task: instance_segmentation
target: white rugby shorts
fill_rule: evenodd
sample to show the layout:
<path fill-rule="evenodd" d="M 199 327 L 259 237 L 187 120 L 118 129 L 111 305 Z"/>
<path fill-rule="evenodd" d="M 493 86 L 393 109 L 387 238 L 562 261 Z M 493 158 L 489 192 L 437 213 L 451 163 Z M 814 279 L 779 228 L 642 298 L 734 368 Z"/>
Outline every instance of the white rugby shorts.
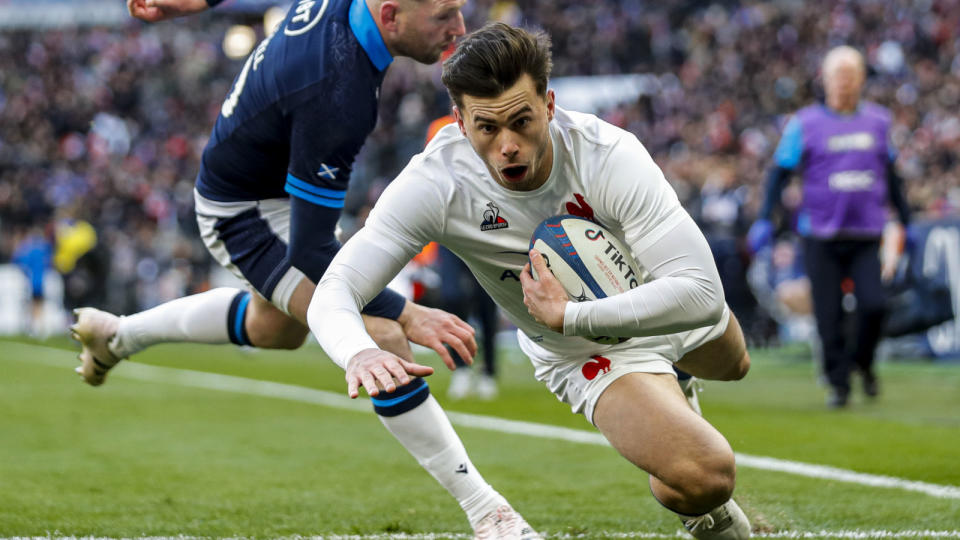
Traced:
<path fill-rule="evenodd" d="M 518 338 L 521 350 L 528 356 L 535 368 L 535 377 L 542 382 L 563 402 L 571 406 L 572 412 L 581 413 L 592 423 L 594 409 L 601 394 L 612 382 L 629 373 L 675 374 L 673 365 L 689 352 L 723 335 L 730 321 L 730 308 L 725 305 L 720 321 L 714 325 L 677 333 L 659 336 L 637 337 L 592 356 L 574 357 L 547 350 L 518 330 Z"/>

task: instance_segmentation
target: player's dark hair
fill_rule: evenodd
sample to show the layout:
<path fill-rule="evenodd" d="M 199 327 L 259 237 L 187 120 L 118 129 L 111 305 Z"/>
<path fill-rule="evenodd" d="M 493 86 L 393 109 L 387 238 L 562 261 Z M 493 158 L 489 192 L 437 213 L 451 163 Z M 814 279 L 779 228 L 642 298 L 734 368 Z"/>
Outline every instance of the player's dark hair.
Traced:
<path fill-rule="evenodd" d="M 538 95 L 545 96 L 552 66 L 550 37 L 541 31 L 531 32 L 502 23 L 490 23 L 466 36 L 453 53 L 443 64 L 442 82 L 446 87 L 453 102 L 459 107 L 463 106 L 462 100 L 463 94 L 484 98 L 496 97 L 512 86 L 525 74 L 532 76 Z"/>

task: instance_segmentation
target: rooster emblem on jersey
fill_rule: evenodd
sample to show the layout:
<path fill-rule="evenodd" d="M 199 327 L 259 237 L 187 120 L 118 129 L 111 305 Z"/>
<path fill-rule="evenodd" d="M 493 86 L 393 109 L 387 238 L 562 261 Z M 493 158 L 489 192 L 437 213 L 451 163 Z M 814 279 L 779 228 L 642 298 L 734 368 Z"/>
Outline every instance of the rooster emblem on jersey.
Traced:
<path fill-rule="evenodd" d="M 493 230 L 506 228 L 509 226 L 507 221 L 499 215 L 500 209 L 492 202 L 488 202 L 486 205 L 488 209 L 483 211 L 483 220 L 480 227 L 481 231 Z"/>
<path fill-rule="evenodd" d="M 596 222 L 593 209 L 587 202 L 584 196 L 578 193 L 573 193 L 577 203 L 571 202 L 567 202 L 565 206 L 568 214 L 584 218 L 588 220 Z"/>

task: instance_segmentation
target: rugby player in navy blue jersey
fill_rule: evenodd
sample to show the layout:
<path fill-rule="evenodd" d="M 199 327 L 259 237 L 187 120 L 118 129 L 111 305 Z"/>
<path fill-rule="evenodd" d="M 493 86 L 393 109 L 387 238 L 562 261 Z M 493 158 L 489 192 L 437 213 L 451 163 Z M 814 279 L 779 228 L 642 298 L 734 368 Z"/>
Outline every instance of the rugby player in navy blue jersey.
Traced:
<path fill-rule="evenodd" d="M 154 344 L 164 342 L 229 343 L 266 348 L 294 349 L 302 345 L 307 335 L 306 312 L 316 285 L 340 246 L 335 235 L 354 159 L 376 122 L 379 91 L 386 70 L 395 56 L 406 56 L 423 63 L 434 63 L 465 29 L 460 10 L 466 0 L 300 0 L 293 4 L 275 34 L 264 39 L 247 59 L 224 102 L 203 155 L 195 189 L 196 212 L 203 241 L 217 261 L 243 281 L 249 290 L 219 288 L 169 302 L 125 318 L 90 308 L 79 308 L 72 335 L 82 343 L 80 374 L 89 385 L 102 385 L 107 373 L 119 361 Z M 454 315 L 414 304 L 386 289 L 368 303 L 364 311 L 364 324 L 377 343 L 405 360 L 396 370 L 379 374 L 380 386 L 366 385 L 380 419 L 414 457 L 459 501 L 479 538 L 540 538 L 478 474 L 454 430 L 421 376 L 432 374 L 433 369 L 415 363 L 407 339 L 435 350 L 452 370 L 456 366 L 443 344 L 449 345 L 466 359 L 477 353 L 473 329 Z M 128 0 L 132 15 L 150 21 L 200 11 L 206 7 L 195 0 Z M 346 379 L 369 371 L 362 360 L 346 367 Z"/>

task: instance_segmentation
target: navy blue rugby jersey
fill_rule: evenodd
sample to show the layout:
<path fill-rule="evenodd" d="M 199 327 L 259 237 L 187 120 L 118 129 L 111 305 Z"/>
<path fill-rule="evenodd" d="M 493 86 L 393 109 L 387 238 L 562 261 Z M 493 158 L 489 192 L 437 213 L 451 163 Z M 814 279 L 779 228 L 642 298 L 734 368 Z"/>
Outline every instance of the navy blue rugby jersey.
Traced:
<path fill-rule="evenodd" d="M 223 105 L 203 155 L 196 186 L 200 194 L 215 201 L 244 201 L 283 197 L 289 194 L 321 206 L 341 209 L 354 159 L 376 123 L 379 92 L 385 71 L 393 60 L 363 0 L 299 0 L 290 9 L 277 32 L 259 44 L 244 65 Z"/>

